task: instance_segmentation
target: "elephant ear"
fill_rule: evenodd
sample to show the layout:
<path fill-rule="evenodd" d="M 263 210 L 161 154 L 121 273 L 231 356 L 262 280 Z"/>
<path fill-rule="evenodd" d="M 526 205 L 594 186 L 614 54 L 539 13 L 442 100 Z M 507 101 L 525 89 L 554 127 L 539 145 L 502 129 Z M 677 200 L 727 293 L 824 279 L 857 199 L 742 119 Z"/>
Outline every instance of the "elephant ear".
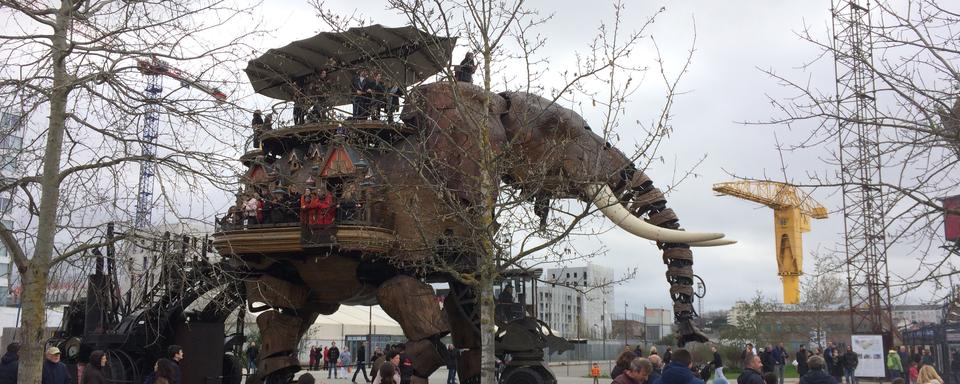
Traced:
<path fill-rule="evenodd" d="M 499 116 L 507 111 L 507 102 L 495 93 L 485 91 L 482 87 L 467 83 L 439 82 L 418 87 L 410 92 L 410 99 L 404 107 L 402 117 L 406 123 L 418 127 L 423 142 L 423 162 L 434 174 L 436 182 L 470 205 L 480 203 L 480 167 L 481 151 L 480 140 L 486 133 L 495 156 L 499 156 L 505 144 L 505 133 Z M 491 170 L 489 176 L 499 181 L 498 170 Z M 489 102 L 484 109 L 485 100 Z"/>

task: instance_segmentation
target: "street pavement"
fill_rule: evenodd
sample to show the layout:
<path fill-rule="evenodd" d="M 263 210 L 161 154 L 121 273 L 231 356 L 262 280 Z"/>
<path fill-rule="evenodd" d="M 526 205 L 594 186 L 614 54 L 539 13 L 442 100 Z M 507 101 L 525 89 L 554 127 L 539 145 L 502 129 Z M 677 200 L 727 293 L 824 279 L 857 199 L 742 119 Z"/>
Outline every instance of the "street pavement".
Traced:
<path fill-rule="evenodd" d="M 558 384 L 593 384 L 593 378 L 587 377 L 586 370 L 582 376 L 565 376 L 566 372 L 577 375 L 581 364 L 562 365 L 558 364 L 551 364 L 551 368 L 557 375 Z M 309 371 L 317 380 L 317 384 L 353 384 L 348 378 L 328 379 L 326 371 Z M 429 382 L 432 384 L 445 384 L 447 379 L 447 370 L 443 367 L 430 376 Z M 786 378 L 784 384 L 795 384 L 800 381 L 795 378 Z M 607 378 L 602 378 L 599 380 L 601 384 L 610 384 L 611 379 Z M 362 374 L 359 374 L 357 384 L 364 384 Z M 736 378 L 728 378 L 732 384 L 736 383 Z M 865 384 L 868 383 L 861 379 L 860 382 Z M 301 375 L 304 371 L 296 375 Z M 351 371 L 350 379 L 353 375 Z M 712 380 L 707 383 L 712 383 Z"/>

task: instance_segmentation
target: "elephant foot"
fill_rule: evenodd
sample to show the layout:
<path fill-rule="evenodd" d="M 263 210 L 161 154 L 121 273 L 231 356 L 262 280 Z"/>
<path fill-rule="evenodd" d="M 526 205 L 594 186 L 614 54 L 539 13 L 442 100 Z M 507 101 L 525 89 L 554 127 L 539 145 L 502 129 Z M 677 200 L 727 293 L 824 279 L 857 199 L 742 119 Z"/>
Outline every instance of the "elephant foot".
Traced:
<path fill-rule="evenodd" d="M 693 323 L 693 318 L 687 318 L 679 322 L 678 321 L 677 342 L 679 347 L 683 347 L 686 343 L 695 342 L 705 343 L 709 341 L 709 338 L 698 329 Z"/>

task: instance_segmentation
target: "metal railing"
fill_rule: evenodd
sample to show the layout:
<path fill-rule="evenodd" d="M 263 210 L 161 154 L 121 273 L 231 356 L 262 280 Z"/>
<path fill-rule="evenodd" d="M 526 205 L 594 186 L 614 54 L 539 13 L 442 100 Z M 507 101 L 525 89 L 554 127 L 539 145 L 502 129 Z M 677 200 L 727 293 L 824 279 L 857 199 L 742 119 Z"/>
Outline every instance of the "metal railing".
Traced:
<path fill-rule="evenodd" d="M 301 215 L 309 210 L 315 210 L 316 208 L 305 209 L 285 207 L 278 208 L 264 208 L 253 211 L 234 211 L 215 218 L 215 231 L 218 232 L 268 228 L 299 227 L 311 224 L 302 220 Z M 335 211 L 335 218 L 332 224 L 341 225 L 369 226 L 390 229 L 394 229 L 394 216 L 381 201 L 370 204 L 358 204 L 356 208 L 348 208 L 343 205 L 331 208 Z"/>

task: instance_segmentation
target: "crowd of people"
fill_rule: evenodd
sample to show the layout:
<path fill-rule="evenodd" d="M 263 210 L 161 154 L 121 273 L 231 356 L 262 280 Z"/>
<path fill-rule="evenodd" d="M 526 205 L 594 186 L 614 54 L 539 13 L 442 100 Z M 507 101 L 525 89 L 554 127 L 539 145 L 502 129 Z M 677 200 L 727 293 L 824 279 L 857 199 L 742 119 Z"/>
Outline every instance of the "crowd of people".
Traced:
<path fill-rule="evenodd" d="M 360 344 L 355 354 L 347 347 L 339 348 L 336 342 L 332 342 L 328 345 L 324 346 L 315 345 L 310 347 L 306 370 L 311 371 L 327 372 L 327 379 L 349 378 L 355 384 L 359 376 L 363 376 L 363 383 L 382 384 L 410 384 L 414 375 L 413 360 L 411 356 L 406 353 L 406 346 L 402 343 L 388 345 L 385 352 L 379 345 L 371 352 L 368 363 L 366 349 L 366 341 Z M 447 384 L 457 384 L 457 361 L 460 355 L 460 350 L 448 345 L 446 366 L 448 371 Z M 250 368 L 247 373 L 253 373 L 256 365 L 256 359 L 259 354 L 258 350 L 251 352 L 251 348 L 255 348 L 255 344 L 251 343 L 247 350 L 247 357 Z M 310 375 L 309 380 L 315 380 L 314 374 L 309 372 L 304 375 Z M 303 375 L 299 380 L 303 383 Z M 351 372 L 349 368 L 353 368 L 352 377 Z M 368 375 L 367 370 L 368 366 L 370 370 Z"/>
<path fill-rule="evenodd" d="M 694 365 L 690 352 L 684 349 L 669 350 L 661 355 L 654 346 L 647 357 L 643 357 L 643 351 L 638 347 L 632 348 L 627 347 L 618 357 L 610 375 L 614 384 L 701 384 L 712 376 L 714 384 L 724 384 L 728 382 L 723 373 L 723 359 L 715 346 L 711 347 L 712 359 L 698 366 Z M 842 349 L 831 342 L 825 349 L 808 350 L 803 345 L 796 352 L 792 361 L 800 377 L 800 384 L 857 384 L 855 373 L 860 357 L 849 347 Z M 743 369 L 737 380 L 737 384 L 779 384 L 785 381 L 784 367 L 792 358 L 782 344 L 768 345 L 764 348 L 755 349 L 749 342 L 739 354 Z M 948 384 L 938 373 L 929 349 L 916 349 L 910 354 L 905 346 L 898 350 L 890 350 L 886 359 L 888 378 L 895 384 Z M 593 377 L 594 384 L 598 384 L 602 373 L 599 364 L 594 363 L 589 374 Z M 900 362 L 909 360 L 910 369 L 904 369 Z M 951 364 L 958 365 L 957 356 L 953 356 Z"/>
<path fill-rule="evenodd" d="M 158 359 L 154 362 L 153 372 L 149 374 L 143 384 L 181 384 L 181 373 L 180 364 L 184 356 L 182 347 L 178 345 L 170 345 L 166 351 L 166 357 Z M 59 348 L 54 346 L 46 349 L 42 367 L 41 384 L 71 384 L 75 382 L 66 364 L 61 361 L 61 352 Z M 101 350 L 94 350 L 88 356 L 87 362 L 83 367 L 78 383 L 85 384 L 105 384 L 114 382 L 107 373 L 109 361 L 107 354 Z M 18 372 L 20 344 L 16 342 L 7 345 L 6 352 L 0 360 L 0 384 L 16 384 L 19 376 Z"/>
<path fill-rule="evenodd" d="M 266 198 L 254 189 L 238 196 L 236 203 L 221 220 L 220 224 L 225 227 L 271 225 L 289 225 L 295 223 L 312 226 L 333 224 L 335 220 L 354 221 L 362 218 L 363 203 L 357 187 L 354 183 L 346 183 L 338 196 L 324 186 L 317 188 L 306 188 L 302 194 L 293 189 L 274 189 Z"/>
<path fill-rule="evenodd" d="M 651 348 L 650 353 L 647 357 L 643 357 L 640 347 L 631 350 L 628 346 L 619 356 L 610 376 L 613 380 L 613 384 L 704 384 L 704 371 L 695 369 L 692 355 L 688 350 L 681 348 L 674 350 L 670 348 L 661 356 L 655 347 Z M 594 376 L 594 382 L 597 383 L 600 372 L 599 366 L 595 364 L 590 373 Z"/>
<path fill-rule="evenodd" d="M 400 110 L 401 98 L 406 96 L 405 86 L 397 79 L 385 79 L 383 73 L 359 67 L 351 80 L 349 88 L 352 107 L 348 120 L 379 120 L 385 116 L 387 123 L 393 123 L 396 113 Z M 335 76 L 329 76 L 327 70 L 322 69 L 310 74 L 296 77 L 291 81 L 293 108 L 293 125 L 299 125 L 330 120 L 334 118 L 331 93 L 341 88 L 334 84 Z M 472 82 L 476 67 L 473 52 L 467 52 L 459 65 L 454 66 L 454 80 L 461 82 Z M 261 134 L 273 128 L 273 113 L 265 115 L 259 109 L 254 112 L 253 124 L 253 147 L 259 147 Z"/>

